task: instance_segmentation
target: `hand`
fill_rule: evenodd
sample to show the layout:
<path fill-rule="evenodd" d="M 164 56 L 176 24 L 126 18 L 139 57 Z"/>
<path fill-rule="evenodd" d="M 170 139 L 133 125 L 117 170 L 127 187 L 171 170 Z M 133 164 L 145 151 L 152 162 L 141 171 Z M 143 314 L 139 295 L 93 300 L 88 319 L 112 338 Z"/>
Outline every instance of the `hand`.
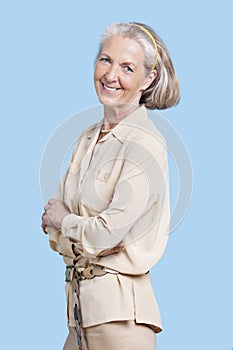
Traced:
<path fill-rule="evenodd" d="M 52 222 L 48 223 L 49 218 L 48 217 L 45 211 L 42 215 L 41 220 L 42 218 L 42 222 L 41 226 L 44 233 L 46 234 L 48 233 L 46 229 L 47 227 L 48 226 L 53 227 L 53 226 Z"/>
<path fill-rule="evenodd" d="M 46 226 L 54 227 L 55 228 L 60 230 L 61 228 L 62 222 L 65 216 L 66 216 L 71 213 L 70 212 L 69 210 L 63 202 L 59 200 L 53 199 L 48 200 L 48 204 L 44 207 L 45 211 L 45 212 L 42 216 L 42 225 L 41 225 L 43 230 L 46 230 Z"/>
<path fill-rule="evenodd" d="M 102 252 L 100 255 L 101 257 L 110 255 L 123 251 L 125 248 L 125 246 L 123 242 L 124 241 L 120 241 L 116 246 L 111 249 L 107 249 L 107 250 Z"/>
<path fill-rule="evenodd" d="M 47 233 L 46 229 L 47 225 L 45 225 L 43 221 L 44 219 L 45 214 L 46 215 L 45 211 L 42 215 L 42 222 L 41 226 L 44 233 L 47 234 Z"/>

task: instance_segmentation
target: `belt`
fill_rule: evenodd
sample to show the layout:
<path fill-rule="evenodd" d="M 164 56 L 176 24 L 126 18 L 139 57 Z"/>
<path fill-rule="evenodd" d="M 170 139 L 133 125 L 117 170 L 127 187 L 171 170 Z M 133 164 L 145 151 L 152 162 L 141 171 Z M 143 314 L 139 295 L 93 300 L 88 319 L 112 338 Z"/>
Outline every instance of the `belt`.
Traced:
<path fill-rule="evenodd" d="M 98 276 L 99 277 L 106 275 L 108 273 L 114 274 L 118 274 L 118 271 L 113 270 L 99 265 L 91 264 L 86 267 L 77 267 L 73 265 L 66 266 L 65 279 L 66 282 L 70 282 L 74 279 L 80 280 L 91 279 Z"/>

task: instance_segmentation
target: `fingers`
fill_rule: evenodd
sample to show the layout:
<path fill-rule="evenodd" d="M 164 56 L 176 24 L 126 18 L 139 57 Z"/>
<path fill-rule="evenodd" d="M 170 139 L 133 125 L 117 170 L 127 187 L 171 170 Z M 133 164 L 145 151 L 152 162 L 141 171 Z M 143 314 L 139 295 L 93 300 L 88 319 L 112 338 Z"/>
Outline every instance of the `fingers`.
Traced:
<path fill-rule="evenodd" d="M 52 205 L 56 204 L 62 201 L 55 199 L 52 198 L 48 200 L 48 202 L 44 207 L 45 211 L 50 209 Z"/>
<path fill-rule="evenodd" d="M 48 204 L 44 206 L 44 210 L 47 212 L 50 210 L 55 203 L 51 204 L 50 205 L 48 201 Z"/>
<path fill-rule="evenodd" d="M 114 249 L 117 251 L 119 251 L 124 250 L 125 246 L 123 241 L 121 241 L 117 244 L 118 245 L 113 248 Z"/>
<path fill-rule="evenodd" d="M 122 241 L 118 243 L 118 245 L 110 249 L 106 249 L 108 250 L 102 252 L 100 255 L 101 256 L 106 256 L 118 253 L 124 250 L 125 249 L 125 245 L 124 245 L 123 241 Z"/>
<path fill-rule="evenodd" d="M 49 204 L 48 204 L 44 206 L 44 210 L 46 211 L 49 210 L 50 206 Z"/>
<path fill-rule="evenodd" d="M 116 245 L 118 246 L 113 247 L 112 250 L 112 254 L 120 252 L 124 250 L 125 248 L 124 242 L 122 241 L 121 241 Z"/>
<path fill-rule="evenodd" d="M 112 255 L 113 254 L 123 251 L 125 248 L 124 244 L 122 243 L 120 244 L 118 244 L 115 248 L 114 246 L 111 250 Z"/>
<path fill-rule="evenodd" d="M 48 204 L 51 205 L 55 204 L 59 202 L 60 202 L 62 201 L 52 198 L 50 200 L 49 198 Z"/>
<path fill-rule="evenodd" d="M 42 222 L 41 226 L 44 232 L 46 233 L 48 232 L 45 232 L 46 227 L 48 226 L 52 226 L 52 223 L 49 217 L 48 213 L 44 212 L 42 215 Z"/>
<path fill-rule="evenodd" d="M 46 212 L 45 211 L 42 215 L 42 225 L 46 225 L 45 226 L 47 225 L 48 217 Z"/>
<path fill-rule="evenodd" d="M 42 215 L 41 220 L 42 218 L 42 222 L 41 227 L 44 233 L 47 234 L 46 229 L 47 226 L 44 221 L 45 221 L 46 214 L 45 211 Z"/>
<path fill-rule="evenodd" d="M 77 240 L 73 239 L 74 238 L 69 237 L 69 241 L 72 243 L 77 243 Z"/>
<path fill-rule="evenodd" d="M 42 222 L 41 227 L 42 229 L 45 234 L 47 234 L 47 230 L 46 232 L 47 225 L 44 225 Z"/>

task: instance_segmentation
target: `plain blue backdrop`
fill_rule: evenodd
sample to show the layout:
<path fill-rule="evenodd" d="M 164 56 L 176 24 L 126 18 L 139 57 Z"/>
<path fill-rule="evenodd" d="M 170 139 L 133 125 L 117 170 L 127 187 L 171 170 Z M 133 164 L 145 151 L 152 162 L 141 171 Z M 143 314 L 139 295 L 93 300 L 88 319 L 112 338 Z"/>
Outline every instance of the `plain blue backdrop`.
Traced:
<path fill-rule="evenodd" d="M 76 112 L 98 104 L 93 85 L 93 64 L 101 32 L 108 23 L 123 21 L 139 21 L 151 25 L 163 39 L 170 51 L 181 85 L 182 98 L 179 106 L 160 113 L 172 124 L 182 137 L 191 157 L 194 173 L 194 188 L 190 207 L 181 224 L 171 235 L 165 255 L 153 270 L 153 284 L 161 311 L 164 330 L 157 338 L 157 350 L 177 349 L 182 350 L 193 349 L 229 350 L 233 349 L 232 256 L 232 166 L 232 111 L 232 1 L 154 1 L 139 2 L 118 0 L 113 2 L 100 1 L 18 1 L 1 2 L 0 9 L 1 63 L 0 67 L 1 162 L 1 298 L 0 349 L 50 349 L 61 350 L 67 331 L 63 274 L 64 268 L 61 258 L 49 250 L 47 239 L 40 231 L 40 218 L 43 208 L 39 183 L 40 163 L 43 151 L 51 135 L 61 122 Z"/>

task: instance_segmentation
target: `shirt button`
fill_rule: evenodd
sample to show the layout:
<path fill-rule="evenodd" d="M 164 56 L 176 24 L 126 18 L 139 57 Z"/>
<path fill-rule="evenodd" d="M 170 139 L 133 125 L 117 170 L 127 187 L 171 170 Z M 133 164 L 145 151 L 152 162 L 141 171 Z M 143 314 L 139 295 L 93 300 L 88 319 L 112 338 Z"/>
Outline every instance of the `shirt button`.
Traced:
<path fill-rule="evenodd" d="M 109 175 L 110 174 L 106 173 L 104 175 L 104 181 L 107 181 L 109 177 Z"/>

